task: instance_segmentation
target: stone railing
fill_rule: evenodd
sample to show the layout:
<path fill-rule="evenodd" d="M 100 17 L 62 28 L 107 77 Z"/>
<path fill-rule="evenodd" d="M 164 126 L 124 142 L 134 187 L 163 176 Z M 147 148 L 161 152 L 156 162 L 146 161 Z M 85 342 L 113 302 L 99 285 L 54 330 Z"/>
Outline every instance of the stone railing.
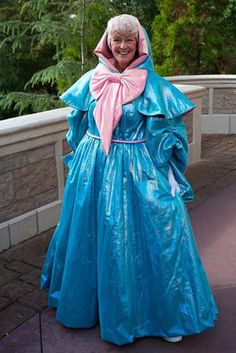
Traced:
<path fill-rule="evenodd" d="M 202 106 L 202 133 L 221 133 L 227 134 L 232 133 L 236 133 L 236 75 L 196 75 L 194 76 L 175 76 L 167 77 L 167 79 L 173 83 L 180 84 L 191 84 L 204 86 L 206 89 L 203 99 Z"/>
<path fill-rule="evenodd" d="M 66 171 L 61 157 L 70 151 L 65 140 L 65 135 L 68 128 L 66 115 L 71 108 L 64 108 L 0 121 L 0 251 L 54 227 L 57 223 L 60 212 L 61 200 L 63 193 Z M 201 146 L 201 99 L 206 89 L 196 86 L 185 86 L 179 85 L 178 88 L 182 90 L 198 107 L 185 118 L 188 132 L 189 144 L 189 157 L 191 163 L 200 160 Z"/>

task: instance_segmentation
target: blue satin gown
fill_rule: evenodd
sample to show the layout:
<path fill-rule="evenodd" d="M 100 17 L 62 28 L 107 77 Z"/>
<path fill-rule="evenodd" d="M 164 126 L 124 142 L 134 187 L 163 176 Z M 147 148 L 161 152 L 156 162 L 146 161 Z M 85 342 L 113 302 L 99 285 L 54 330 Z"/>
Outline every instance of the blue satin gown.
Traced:
<path fill-rule="evenodd" d="M 132 141 L 146 139 L 146 141 L 133 144 L 112 142 L 108 156 L 104 155 L 100 140 L 90 136 L 86 132 L 100 137 L 92 114 L 96 103 L 92 98 L 87 88 L 91 73 L 79 81 L 81 95 L 75 99 L 73 93 L 76 86 L 62 97 L 69 104 L 74 108 L 68 116 L 70 128 L 67 135 L 67 140 L 73 151 L 64 158 L 69 168 L 65 189 L 60 219 L 50 244 L 42 272 L 41 287 L 49 289 L 48 298 L 48 306 L 57 308 L 56 319 L 69 328 L 90 328 L 99 323 L 101 339 L 120 345 L 133 342 L 135 338 L 147 336 L 168 336 L 189 335 L 200 332 L 213 326 L 218 312 L 207 277 L 201 262 L 184 201 L 190 201 L 193 195 L 191 187 L 183 174 L 187 164 L 188 148 L 185 125 L 182 120 L 182 113 L 192 108 L 191 103 L 186 99 L 181 106 L 178 101 L 179 91 L 172 92 L 171 102 L 167 99 L 168 109 L 173 111 L 171 118 L 165 118 L 164 108 L 159 105 L 145 107 L 147 95 L 152 93 L 149 87 L 145 93 L 134 102 L 124 105 L 122 117 L 113 134 L 113 139 Z M 170 187 L 167 176 L 170 165 L 181 190 L 173 197 L 170 192 Z M 161 88 L 167 98 L 173 86 L 160 79 Z M 148 97 L 155 103 L 156 97 Z"/>

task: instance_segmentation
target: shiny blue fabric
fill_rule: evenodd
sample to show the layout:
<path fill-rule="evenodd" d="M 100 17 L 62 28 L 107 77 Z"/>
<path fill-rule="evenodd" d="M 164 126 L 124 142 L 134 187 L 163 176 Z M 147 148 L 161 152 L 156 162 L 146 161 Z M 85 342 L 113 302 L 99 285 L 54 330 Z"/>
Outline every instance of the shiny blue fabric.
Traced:
<path fill-rule="evenodd" d="M 88 91 L 92 70 L 62 95 L 62 99 L 74 108 L 68 115 L 69 130 L 67 134 L 67 140 L 73 151 L 63 158 L 69 169 L 66 182 L 60 219 L 49 246 L 41 277 L 41 288 L 48 288 L 48 306 L 57 308 L 56 319 L 69 328 L 91 328 L 99 322 L 102 339 L 120 345 L 133 342 L 135 338 L 146 336 L 168 336 L 189 335 L 200 332 L 213 326 L 218 312 L 197 248 L 184 201 L 191 201 L 193 197 L 192 189 L 183 174 L 188 162 L 188 146 L 185 126 L 181 116 L 194 107 L 192 103 L 169 83 L 150 70 L 146 89 L 143 94 L 134 101 L 123 106 L 122 117 L 113 134 L 113 139 L 130 141 L 148 139 L 144 143 L 130 144 L 112 142 L 108 157 L 104 155 L 100 141 L 85 134 L 87 129 L 91 134 L 99 136 L 93 116 L 93 112 L 96 102 Z M 174 175 L 180 186 L 180 191 L 174 198 L 170 192 L 170 187 L 167 176 L 169 166 L 173 168 Z"/>

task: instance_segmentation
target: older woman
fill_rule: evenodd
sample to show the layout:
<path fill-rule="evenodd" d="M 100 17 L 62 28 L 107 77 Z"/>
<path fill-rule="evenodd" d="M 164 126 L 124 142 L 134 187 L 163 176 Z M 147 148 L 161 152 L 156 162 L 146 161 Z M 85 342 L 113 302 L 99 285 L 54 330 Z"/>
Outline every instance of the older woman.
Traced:
<path fill-rule="evenodd" d="M 102 339 L 121 345 L 133 342 L 136 337 L 159 336 L 171 342 L 179 342 L 183 336 L 198 333 L 213 326 L 218 312 L 207 278 L 198 253 L 184 201 L 192 201 L 192 189 L 183 174 L 186 167 L 188 154 L 186 132 L 182 117 L 195 107 L 189 99 L 168 82 L 154 72 L 148 37 L 136 18 L 129 15 L 122 15 L 111 19 L 105 32 L 94 53 L 100 58 L 98 66 L 81 77 L 61 98 L 73 108 L 68 117 L 70 128 L 67 134 L 67 140 L 73 151 L 64 158 L 69 168 L 60 219 L 50 244 L 42 273 L 41 288 L 49 288 L 48 305 L 57 308 L 56 319 L 69 328 L 90 328 L 99 322 Z"/>

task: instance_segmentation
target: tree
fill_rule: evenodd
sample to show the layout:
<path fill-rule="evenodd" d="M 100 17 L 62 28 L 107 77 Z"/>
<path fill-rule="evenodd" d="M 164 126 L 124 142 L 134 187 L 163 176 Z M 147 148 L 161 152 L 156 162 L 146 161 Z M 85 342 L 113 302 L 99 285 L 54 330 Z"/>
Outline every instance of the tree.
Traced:
<path fill-rule="evenodd" d="M 113 5 L 114 11 L 115 9 L 114 14 L 117 15 L 120 13 L 125 13 L 133 15 L 137 17 L 142 25 L 144 26 L 148 33 L 149 34 L 151 34 L 151 25 L 155 15 L 157 14 L 157 11 L 156 0 L 150 0 L 146 1 L 140 0 L 128 0 L 124 1 L 116 0 L 111 0 L 109 3 Z"/>
<path fill-rule="evenodd" d="M 21 11 L 22 7 L 26 4 L 26 0 L 21 0 L 20 2 L 17 0 L 5 0 L 0 3 L 0 39 L 1 43 L 0 52 L 0 61 L 1 59 L 0 72 L 1 81 L 0 90 L 0 97 L 1 101 L 0 108 L 0 119 L 11 117 L 14 115 L 13 105 L 16 112 L 20 111 L 30 113 L 32 112 L 31 105 L 36 105 L 39 101 L 29 97 L 26 92 L 22 92 L 26 83 L 31 77 L 34 72 L 39 70 L 46 66 L 52 62 L 53 49 L 50 44 L 43 47 L 36 46 L 32 47 L 31 44 L 30 33 L 26 31 L 26 24 L 29 23 L 29 17 L 32 21 L 35 17 L 32 12 L 27 14 L 27 15 Z"/>
<path fill-rule="evenodd" d="M 30 74 L 23 72 L 26 76 L 21 78 L 24 83 L 24 91 L 10 92 L 1 99 L 0 105 L 4 109 L 14 108 L 17 114 L 27 113 L 40 111 L 61 106 L 58 96 L 73 83 L 84 73 L 96 65 L 97 59 L 92 53 L 103 33 L 109 18 L 120 13 L 130 13 L 139 17 L 141 23 L 150 28 L 151 22 L 155 13 L 152 8 L 156 1 L 152 0 L 146 4 L 139 0 L 129 0 L 121 2 L 116 0 L 70 0 L 66 2 L 59 0 L 23 0 L 19 17 L 10 21 L 2 22 L 0 28 L 6 37 L 2 40 L 2 45 L 11 45 L 14 56 L 19 59 L 25 55 L 25 47 L 29 55 L 27 62 Z"/>
<path fill-rule="evenodd" d="M 236 49 L 235 38 L 236 4 L 236 0 L 222 0 L 216 2 L 212 0 L 176 0 L 165 0 L 157 3 L 160 13 L 155 18 L 152 25 L 152 39 L 154 59 L 156 65 L 156 69 L 163 75 L 181 74 L 226 73 L 231 73 L 236 71 L 235 63 L 232 59 L 235 57 Z M 231 52 L 226 48 L 230 48 Z M 232 20 L 228 21 L 229 17 Z"/>

